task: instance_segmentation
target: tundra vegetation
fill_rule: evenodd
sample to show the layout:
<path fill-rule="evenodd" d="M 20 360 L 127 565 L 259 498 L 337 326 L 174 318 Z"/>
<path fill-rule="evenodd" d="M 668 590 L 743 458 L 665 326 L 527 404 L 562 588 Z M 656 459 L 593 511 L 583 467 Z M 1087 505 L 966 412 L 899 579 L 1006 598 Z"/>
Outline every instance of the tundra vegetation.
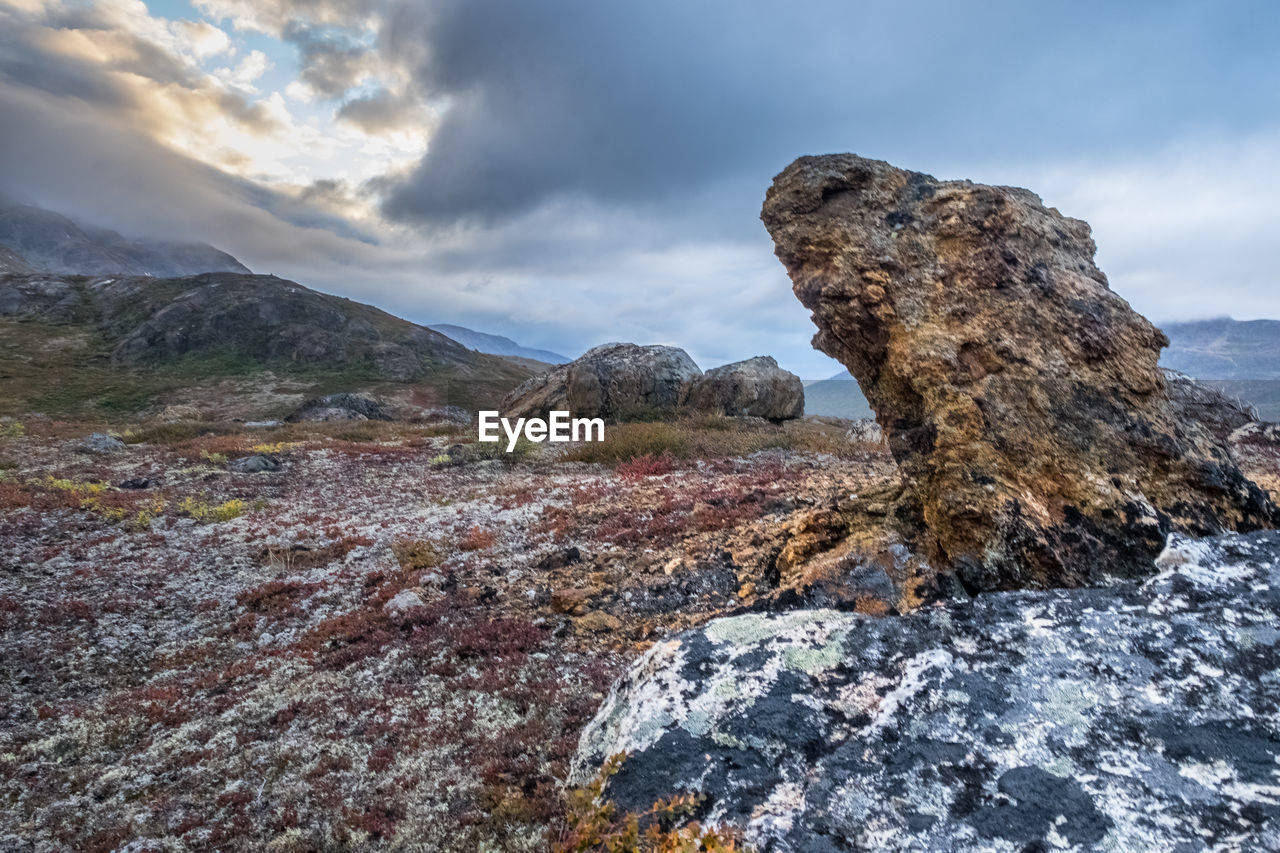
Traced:
<path fill-rule="evenodd" d="M 6 420 L 0 432 L 0 677 L 10 690 L 0 735 L 0 848 L 114 850 L 131 843 L 139 849 L 394 849 L 410 843 L 443 850 L 735 849 L 733 837 L 689 826 L 683 800 L 665 801 L 649 814 L 629 815 L 563 784 L 578 738 L 617 675 L 652 643 L 759 600 L 778 584 L 775 559 L 797 518 L 841 497 L 894 481 L 896 472 L 883 445 L 849 442 L 842 427 L 804 420 L 775 424 L 704 417 L 609 425 L 603 441 L 523 444 L 515 455 L 476 441 L 476 425 L 372 421 L 282 424 L 261 428 L 214 420 L 166 424 L 85 423 L 34 417 Z M 89 432 L 116 433 L 124 449 L 99 455 L 78 450 Z M 230 466 L 256 453 L 279 460 L 279 470 L 237 474 Z"/>

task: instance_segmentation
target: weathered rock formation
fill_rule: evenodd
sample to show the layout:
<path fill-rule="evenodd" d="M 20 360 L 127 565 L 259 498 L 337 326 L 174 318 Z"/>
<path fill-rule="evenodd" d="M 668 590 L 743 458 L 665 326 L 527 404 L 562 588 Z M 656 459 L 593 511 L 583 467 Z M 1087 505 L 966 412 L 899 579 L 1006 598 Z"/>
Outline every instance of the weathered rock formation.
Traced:
<path fill-rule="evenodd" d="M 758 356 L 753 358 L 714 368 L 687 383 L 680 391 L 680 407 L 696 411 L 719 413 L 731 416 L 751 416 L 777 421 L 799 418 L 804 415 L 804 387 L 798 376 L 779 367 L 771 356 Z"/>
<path fill-rule="evenodd" d="M 1173 544 L 1159 560 L 1163 573 L 1152 581 L 1085 590 L 996 593 L 885 619 L 821 609 L 723 618 L 653 647 L 621 680 L 581 739 L 572 781 L 585 783 L 609 755 L 628 753 L 620 771 L 608 780 L 604 795 L 625 810 L 642 811 L 656 800 L 680 793 L 701 794 L 699 821 L 738 826 L 753 849 L 764 851 L 898 850 L 1280 850 L 1280 716 L 1272 677 L 1280 666 L 1280 534 L 1266 532 Z"/>
<path fill-rule="evenodd" d="M 1243 476 L 1221 442 L 1206 428 L 1178 416 L 1156 361 L 1167 338 L 1112 291 L 1092 260 L 1095 249 L 1087 223 L 1064 217 L 1027 190 L 934 179 L 850 154 L 800 158 L 774 180 L 761 215 L 800 298 L 819 328 L 813 345 L 847 365 L 870 400 L 924 519 L 927 559 L 941 568 L 952 568 L 971 590 L 1090 584 L 1105 576 L 1146 574 L 1170 530 L 1200 535 L 1273 526 L 1278 512 L 1265 493 Z"/>
<path fill-rule="evenodd" d="M 552 410 L 570 411 L 576 417 L 599 417 L 622 420 L 639 415 L 674 410 L 678 403 L 681 386 L 703 373 L 683 349 L 666 346 L 641 346 L 629 343 L 610 343 L 593 348 L 576 360 L 528 380 L 512 391 L 502 403 L 502 412 L 509 417 L 544 417 Z"/>

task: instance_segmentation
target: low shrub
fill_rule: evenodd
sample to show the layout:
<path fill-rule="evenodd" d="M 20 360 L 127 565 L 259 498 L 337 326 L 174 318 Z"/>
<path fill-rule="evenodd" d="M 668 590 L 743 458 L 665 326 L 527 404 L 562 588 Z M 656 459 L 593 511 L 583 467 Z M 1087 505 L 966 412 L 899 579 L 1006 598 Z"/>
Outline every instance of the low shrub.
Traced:
<path fill-rule="evenodd" d="M 391 547 L 393 554 L 402 568 L 406 570 L 426 570 L 438 566 L 444 558 L 438 546 L 430 541 L 422 540 L 400 540 L 393 543 Z"/>
<path fill-rule="evenodd" d="M 605 428 L 604 441 L 584 443 L 574 448 L 562 457 L 566 461 L 611 464 L 626 462 L 642 456 L 664 456 L 686 458 L 693 455 L 690 440 L 689 430 L 681 425 L 665 422 L 615 423 Z"/>
<path fill-rule="evenodd" d="M 642 813 L 622 812 L 604 797 L 604 789 L 609 778 L 619 771 L 625 759 L 623 752 L 609 758 L 595 779 L 584 787 L 567 791 L 565 825 L 555 849 L 559 853 L 587 853 L 592 850 L 607 853 L 728 853 L 743 850 L 735 833 L 725 829 L 705 829 L 691 817 L 702 804 L 696 795 L 677 795 L 657 802 Z"/>
<path fill-rule="evenodd" d="M 188 497 L 181 500 L 178 505 L 179 511 L 199 522 L 215 523 L 228 521 L 243 515 L 250 509 L 250 505 L 242 499 L 231 499 L 220 504 L 211 504 Z"/>
<path fill-rule="evenodd" d="M 665 452 L 660 455 L 646 454 L 618 464 L 615 470 L 620 478 L 626 481 L 635 481 L 650 477 L 664 475 L 674 470 L 674 461 L 670 453 Z"/>
<path fill-rule="evenodd" d="M 126 432 L 122 437 L 126 444 L 174 444 L 206 436 L 217 435 L 238 434 L 242 428 L 235 424 L 210 422 L 182 422 L 174 423 L 148 425 Z"/>
<path fill-rule="evenodd" d="M 632 422 L 612 424 L 606 427 L 604 441 L 580 443 L 561 456 L 560 460 L 615 465 L 646 456 L 656 458 L 666 455 L 674 459 L 712 459 L 746 456 L 763 450 L 778 448 L 846 457 L 869 452 L 883 452 L 880 448 L 851 443 L 840 428 L 802 421 L 792 421 L 779 425 L 761 421 L 713 415 L 699 415 L 668 422 Z"/>
<path fill-rule="evenodd" d="M 458 549 L 464 551 L 478 551 L 490 549 L 497 541 L 496 535 L 492 532 L 473 525 L 458 541 Z"/>

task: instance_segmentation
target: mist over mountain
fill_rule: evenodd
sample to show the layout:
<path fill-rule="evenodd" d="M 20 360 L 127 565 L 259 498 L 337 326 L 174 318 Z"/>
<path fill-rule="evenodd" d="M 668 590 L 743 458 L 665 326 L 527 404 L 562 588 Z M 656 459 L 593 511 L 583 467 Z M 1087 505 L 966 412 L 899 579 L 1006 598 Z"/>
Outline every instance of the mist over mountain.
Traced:
<path fill-rule="evenodd" d="M 193 275 L 209 272 L 230 272 L 246 274 L 252 271 L 231 255 L 204 243 L 190 243 L 126 238 L 114 231 L 76 222 L 62 214 L 32 205 L 0 202 L 0 247 L 7 251 L 0 253 L 0 272 L 38 271 L 75 275 L 142 275 L 160 278 Z M 15 252 L 30 270 L 23 270 L 11 256 Z"/>

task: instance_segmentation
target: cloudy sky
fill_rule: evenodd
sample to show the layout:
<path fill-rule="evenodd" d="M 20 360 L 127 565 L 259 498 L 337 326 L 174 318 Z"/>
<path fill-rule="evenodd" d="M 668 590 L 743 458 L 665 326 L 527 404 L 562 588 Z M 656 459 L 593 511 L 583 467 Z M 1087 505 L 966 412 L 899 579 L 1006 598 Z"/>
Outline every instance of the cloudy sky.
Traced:
<path fill-rule="evenodd" d="M 681 345 L 704 367 L 767 352 L 806 378 L 828 376 L 838 367 L 808 347 L 812 331 L 757 217 L 771 177 L 799 154 L 853 151 L 940 176 L 1028 186 L 1065 213 L 1090 220 L 1114 288 L 1157 322 L 1201 316 L 1280 317 L 1280 5 L 1273 2 L 1114 2 L 757 0 L 148 0 L 0 0 L 0 190 L 135 236 L 203 239 L 228 250 L 253 268 L 367 302 L 421 322 L 456 322 L 571 355 L 607 339 Z"/>

